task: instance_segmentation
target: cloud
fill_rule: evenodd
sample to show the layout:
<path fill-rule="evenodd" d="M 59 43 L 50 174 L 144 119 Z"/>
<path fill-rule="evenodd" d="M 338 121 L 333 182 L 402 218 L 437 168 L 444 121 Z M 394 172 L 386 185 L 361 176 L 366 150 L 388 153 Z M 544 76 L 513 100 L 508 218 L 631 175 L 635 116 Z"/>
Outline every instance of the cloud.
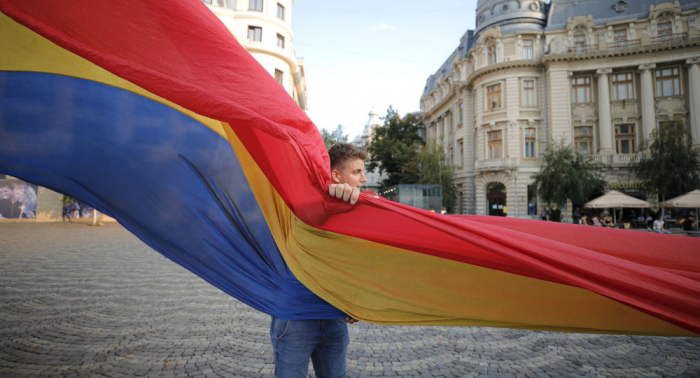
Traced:
<path fill-rule="evenodd" d="M 376 25 L 367 27 L 366 30 L 373 32 L 377 31 L 386 30 L 395 29 L 395 27 L 391 25 L 389 25 L 385 23 L 383 23 Z"/>

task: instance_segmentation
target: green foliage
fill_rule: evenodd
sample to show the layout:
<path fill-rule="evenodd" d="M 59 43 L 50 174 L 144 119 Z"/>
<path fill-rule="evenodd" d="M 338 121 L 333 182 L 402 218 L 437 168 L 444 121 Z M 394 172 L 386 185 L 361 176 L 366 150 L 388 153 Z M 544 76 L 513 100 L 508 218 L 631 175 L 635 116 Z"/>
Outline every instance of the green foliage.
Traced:
<path fill-rule="evenodd" d="M 662 201 L 685 193 L 700 187 L 700 149 L 693 147 L 692 135 L 682 121 L 669 121 L 653 131 L 649 143 L 642 145 L 639 151 L 637 162 L 631 164 L 632 171 L 649 192 L 660 195 Z"/>
<path fill-rule="evenodd" d="M 420 175 L 419 184 L 438 184 L 442 185 L 442 205 L 449 209 L 453 209 L 456 203 L 457 192 L 457 188 L 454 182 L 454 168 L 448 164 L 443 148 L 432 139 L 427 145 L 423 146 L 418 156 L 418 160 L 420 163 Z"/>
<path fill-rule="evenodd" d="M 344 134 L 344 128 L 340 123 L 334 131 L 330 132 L 324 128 L 320 130 L 321 134 L 323 138 L 327 149 L 329 149 L 335 144 L 341 142 L 347 142 L 348 138 L 348 135 Z"/>
<path fill-rule="evenodd" d="M 376 127 L 374 136 L 368 147 L 369 157 L 367 164 L 367 171 L 372 171 L 376 168 L 387 174 L 387 178 L 381 182 L 382 187 L 386 187 L 399 184 L 417 184 L 420 178 L 420 173 L 418 156 L 421 146 L 425 144 L 422 137 L 425 127 L 420 118 L 414 114 L 409 114 L 402 118 L 390 105 L 382 127 Z"/>
<path fill-rule="evenodd" d="M 542 170 L 533 176 L 538 195 L 552 207 L 550 213 L 554 214 L 566 204 L 567 200 L 577 203 L 586 202 L 591 194 L 597 190 L 602 191 L 606 183 L 601 174 L 600 170 L 601 166 L 591 161 L 590 157 L 576 153 L 573 147 L 563 139 L 558 142 L 551 142 L 542 157 Z"/>

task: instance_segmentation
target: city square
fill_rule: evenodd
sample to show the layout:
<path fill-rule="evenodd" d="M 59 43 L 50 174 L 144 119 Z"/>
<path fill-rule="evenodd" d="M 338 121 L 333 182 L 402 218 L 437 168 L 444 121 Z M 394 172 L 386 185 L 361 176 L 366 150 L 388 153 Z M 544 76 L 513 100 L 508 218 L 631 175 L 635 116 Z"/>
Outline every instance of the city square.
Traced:
<path fill-rule="evenodd" d="M 158 254 L 116 223 L 96 227 L 67 223 L 0 223 L 0 237 L 3 241 L 0 255 L 0 377 L 128 377 L 132 376 L 165 377 L 272 377 L 273 366 L 269 334 L 269 316 L 244 305 Z M 349 327 L 351 342 L 348 353 L 348 377 L 355 377 L 674 377 L 697 377 L 700 373 L 700 339 L 563 333 L 472 327 L 403 327 L 358 323 Z"/>

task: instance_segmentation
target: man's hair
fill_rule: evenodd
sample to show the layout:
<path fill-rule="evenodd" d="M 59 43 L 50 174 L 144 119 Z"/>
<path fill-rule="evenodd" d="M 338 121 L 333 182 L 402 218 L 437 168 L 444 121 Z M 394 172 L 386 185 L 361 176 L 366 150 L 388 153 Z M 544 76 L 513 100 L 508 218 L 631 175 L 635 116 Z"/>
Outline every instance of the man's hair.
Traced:
<path fill-rule="evenodd" d="M 346 161 L 354 159 L 360 159 L 364 161 L 367 156 L 367 152 L 362 148 L 355 146 L 357 145 L 346 143 L 337 143 L 329 149 L 329 153 L 331 164 L 331 170 L 335 169 L 339 169 Z"/>

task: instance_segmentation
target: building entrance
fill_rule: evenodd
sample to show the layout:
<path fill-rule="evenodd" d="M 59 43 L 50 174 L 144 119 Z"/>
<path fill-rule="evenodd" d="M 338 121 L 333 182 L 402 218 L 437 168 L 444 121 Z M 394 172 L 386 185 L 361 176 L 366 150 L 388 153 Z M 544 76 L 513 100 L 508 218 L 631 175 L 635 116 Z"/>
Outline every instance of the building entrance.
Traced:
<path fill-rule="evenodd" d="M 499 182 L 494 182 L 487 185 L 487 193 L 488 215 L 499 216 L 507 216 L 506 197 L 506 189 L 505 185 Z"/>

